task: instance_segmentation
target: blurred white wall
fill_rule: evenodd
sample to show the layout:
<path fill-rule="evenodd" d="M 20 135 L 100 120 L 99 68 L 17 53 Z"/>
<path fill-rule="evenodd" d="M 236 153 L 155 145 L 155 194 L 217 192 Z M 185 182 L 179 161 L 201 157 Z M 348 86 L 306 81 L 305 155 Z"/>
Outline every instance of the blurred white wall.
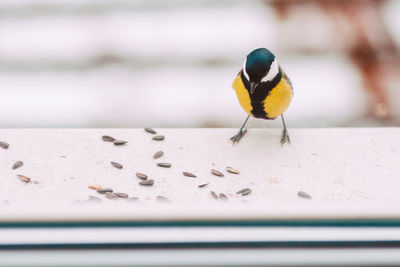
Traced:
<path fill-rule="evenodd" d="M 0 127 L 141 127 L 147 125 L 155 127 L 202 127 L 206 126 L 239 127 L 245 117 L 231 88 L 232 81 L 239 70 L 246 54 L 256 47 L 267 47 L 275 53 L 294 84 L 295 96 L 286 116 L 290 127 L 307 127 L 357 125 L 377 125 L 363 119 L 367 110 L 368 96 L 362 87 L 359 74 L 346 58 L 334 51 L 313 55 L 293 53 L 290 49 L 291 42 L 298 42 L 313 48 L 327 47 L 334 41 L 329 26 L 323 17 L 316 16 L 307 22 L 307 33 L 300 33 L 289 26 L 279 23 L 272 9 L 262 1 L 121 1 L 87 0 L 73 1 L 25 0 L 21 1 L 3 0 L 0 4 L 0 84 L 1 88 Z M 400 23 L 392 9 L 400 10 L 400 4 L 391 4 L 387 20 L 391 29 L 400 29 Z M 253 120 L 252 126 L 280 127 L 280 122 L 269 122 Z M 399 41 L 400 31 L 393 30 Z M 398 90 L 393 90 L 393 95 L 397 94 Z"/>

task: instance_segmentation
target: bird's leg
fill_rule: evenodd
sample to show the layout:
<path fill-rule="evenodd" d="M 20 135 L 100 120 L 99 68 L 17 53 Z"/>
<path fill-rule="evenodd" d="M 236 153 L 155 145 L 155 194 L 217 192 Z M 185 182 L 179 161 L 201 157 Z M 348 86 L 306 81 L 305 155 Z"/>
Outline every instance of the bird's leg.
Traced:
<path fill-rule="evenodd" d="M 288 134 L 287 128 L 285 123 L 283 115 L 281 113 L 281 117 L 283 125 L 284 128 L 283 128 L 281 140 L 280 141 L 281 145 L 282 145 L 287 142 L 288 143 L 290 144 L 291 142 L 290 143 L 290 138 Z"/>
<path fill-rule="evenodd" d="M 247 131 L 247 129 L 242 130 L 245 126 L 247 122 L 250 117 L 250 115 L 248 115 L 245 121 L 241 127 L 237 134 L 230 138 L 230 139 L 233 143 L 234 144 L 240 141 L 240 139 L 244 136 Z"/>

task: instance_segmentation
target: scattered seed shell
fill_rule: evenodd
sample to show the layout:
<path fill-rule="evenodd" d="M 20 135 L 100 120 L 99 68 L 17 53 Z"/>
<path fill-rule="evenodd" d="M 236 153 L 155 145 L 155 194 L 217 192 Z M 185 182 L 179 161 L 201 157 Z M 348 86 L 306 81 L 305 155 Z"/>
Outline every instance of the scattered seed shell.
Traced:
<path fill-rule="evenodd" d="M 17 175 L 18 178 L 22 181 L 26 183 L 27 183 L 31 182 L 31 178 L 28 177 L 23 175 Z"/>
<path fill-rule="evenodd" d="M 123 145 L 129 142 L 121 140 L 116 140 L 112 142 L 114 143 L 113 144 L 117 146 Z"/>
<path fill-rule="evenodd" d="M 0 147 L 4 149 L 8 149 L 9 145 L 9 144 L 3 141 L 0 141 Z"/>
<path fill-rule="evenodd" d="M 241 194 L 243 196 L 247 195 L 251 193 L 251 189 L 249 188 L 245 188 L 240 190 L 235 194 Z"/>
<path fill-rule="evenodd" d="M 91 189 L 98 190 L 102 189 L 102 186 L 98 185 L 89 185 L 88 188 Z"/>
<path fill-rule="evenodd" d="M 114 142 L 116 139 L 110 136 L 104 135 L 106 136 L 102 136 L 102 140 L 106 142 Z"/>
<path fill-rule="evenodd" d="M 111 192 L 106 192 L 105 195 L 107 198 L 112 199 L 116 199 L 119 197 L 117 195 Z"/>
<path fill-rule="evenodd" d="M 157 152 L 153 155 L 153 159 L 156 159 L 162 157 L 164 153 L 163 151 L 159 151 Z"/>
<path fill-rule="evenodd" d="M 17 169 L 23 166 L 23 162 L 22 161 L 18 161 L 14 163 L 12 167 L 12 169 Z"/>
<path fill-rule="evenodd" d="M 149 177 L 147 175 L 139 172 L 135 172 L 137 173 L 135 175 L 139 178 L 143 180 L 145 180 Z"/>
<path fill-rule="evenodd" d="M 103 194 L 104 194 L 108 192 L 112 193 L 113 191 L 113 189 L 109 188 L 104 188 L 97 190 L 98 193 Z"/>
<path fill-rule="evenodd" d="M 158 163 L 156 164 L 160 167 L 163 167 L 168 168 L 172 166 L 170 163 Z"/>
<path fill-rule="evenodd" d="M 211 194 L 214 199 L 219 199 L 218 195 L 213 191 L 210 191 Z"/>
<path fill-rule="evenodd" d="M 204 183 L 206 184 L 201 184 L 197 186 L 200 188 L 202 188 L 208 185 L 210 183 Z"/>
<path fill-rule="evenodd" d="M 227 194 L 226 196 L 224 193 L 220 193 L 219 196 L 220 199 L 224 200 L 228 200 Z"/>
<path fill-rule="evenodd" d="M 161 202 L 168 202 L 171 201 L 167 198 L 163 196 L 157 196 L 156 199 Z"/>
<path fill-rule="evenodd" d="M 298 193 L 298 197 L 305 199 L 312 199 L 312 197 L 307 193 L 303 191 L 299 191 Z"/>
<path fill-rule="evenodd" d="M 165 136 L 161 135 L 157 135 L 152 138 L 152 139 L 157 141 L 161 141 L 165 139 Z"/>
<path fill-rule="evenodd" d="M 148 180 L 144 180 L 138 183 L 141 185 L 146 186 L 152 186 L 154 184 L 154 180 L 152 179 L 146 179 Z"/>
<path fill-rule="evenodd" d="M 196 178 L 197 176 L 195 174 L 188 172 L 183 172 L 183 174 L 184 176 Z"/>
<path fill-rule="evenodd" d="M 111 164 L 111 165 L 118 169 L 122 169 L 123 167 L 124 166 L 119 163 L 110 161 L 112 162 L 110 162 Z"/>
<path fill-rule="evenodd" d="M 226 171 L 227 171 L 234 174 L 239 174 L 241 173 L 237 170 L 231 167 L 226 167 Z"/>
<path fill-rule="evenodd" d="M 114 193 L 117 197 L 122 198 L 127 198 L 130 196 L 128 194 L 124 193 Z"/>
<path fill-rule="evenodd" d="M 156 134 L 156 131 L 153 129 L 149 127 L 145 127 L 144 130 L 149 133 L 154 134 Z"/>
<path fill-rule="evenodd" d="M 214 175 L 221 177 L 225 176 L 223 174 L 223 173 L 220 172 L 214 169 L 211 169 L 211 173 Z"/>

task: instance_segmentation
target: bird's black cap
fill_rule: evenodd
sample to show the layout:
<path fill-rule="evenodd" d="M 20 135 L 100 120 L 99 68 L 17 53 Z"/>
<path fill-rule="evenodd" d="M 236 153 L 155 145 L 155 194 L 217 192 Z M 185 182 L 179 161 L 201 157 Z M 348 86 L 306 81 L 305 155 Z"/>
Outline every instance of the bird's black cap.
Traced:
<path fill-rule="evenodd" d="M 247 74 L 251 82 L 259 83 L 263 77 L 267 74 L 273 61 L 274 61 L 275 57 L 268 49 L 264 48 L 259 48 L 254 50 L 247 55 L 245 67 L 245 71 Z"/>

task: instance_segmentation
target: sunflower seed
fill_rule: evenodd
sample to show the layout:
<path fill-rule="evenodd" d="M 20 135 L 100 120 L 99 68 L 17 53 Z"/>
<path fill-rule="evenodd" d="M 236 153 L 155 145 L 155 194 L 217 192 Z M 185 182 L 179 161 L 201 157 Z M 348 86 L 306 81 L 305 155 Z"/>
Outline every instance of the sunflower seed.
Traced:
<path fill-rule="evenodd" d="M 13 164 L 12 169 L 16 169 L 22 167 L 23 166 L 23 162 L 22 161 L 18 161 Z"/>
<path fill-rule="evenodd" d="M 141 179 L 144 180 L 145 180 L 149 177 L 147 175 L 142 173 L 136 172 L 136 176 Z"/>
<path fill-rule="evenodd" d="M 128 198 L 129 197 L 128 194 L 124 193 L 114 193 L 117 197 L 122 198 Z"/>
<path fill-rule="evenodd" d="M 298 197 L 305 199 L 312 199 L 312 197 L 307 193 L 303 191 L 299 191 L 298 193 Z"/>
<path fill-rule="evenodd" d="M 152 179 L 146 179 L 148 180 L 144 180 L 138 183 L 141 185 L 146 186 L 152 186 L 154 184 L 154 180 Z"/>
<path fill-rule="evenodd" d="M 213 191 L 210 191 L 211 194 L 214 199 L 219 199 L 218 195 Z"/>
<path fill-rule="evenodd" d="M 165 139 L 166 138 L 162 135 L 156 135 L 158 136 L 154 136 L 152 139 L 157 141 L 161 141 Z"/>
<path fill-rule="evenodd" d="M 158 163 L 156 164 L 160 167 L 164 167 L 167 168 L 171 167 L 171 164 L 169 163 Z"/>
<path fill-rule="evenodd" d="M 194 177 L 192 178 L 198 177 L 194 174 L 189 172 L 183 172 L 183 175 L 189 177 Z"/>
<path fill-rule="evenodd" d="M 169 202 L 169 199 L 163 196 L 157 196 L 156 199 L 161 202 Z"/>
<path fill-rule="evenodd" d="M 201 184 L 197 186 L 200 188 L 202 188 L 208 185 L 210 183 L 204 183 L 206 184 Z"/>
<path fill-rule="evenodd" d="M 3 141 L 0 141 L 0 147 L 4 149 L 8 149 L 9 145 L 9 144 Z"/>
<path fill-rule="evenodd" d="M 138 201 L 139 199 L 139 197 L 131 197 L 126 199 L 128 201 Z"/>
<path fill-rule="evenodd" d="M 239 174 L 241 173 L 237 170 L 231 167 L 226 167 L 226 171 L 227 171 L 234 174 Z"/>
<path fill-rule="evenodd" d="M 102 189 L 102 186 L 98 185 L 89 185 L 88 188 L 91 189 L 98 190 Z"/>
<path fill-rule="evenodd" d="M 247 195 L 251 193 L 251 189 L 249 188 L 245 188 L 240 190 L 235 194 L 241 194 L 243 196 Z"/>
<path fill-rule="evenodd" d="M 102 136 L 102 140 L 106 142 L 114 142 L 116 139 L 110 136 L 104 135 L 106 136 Z"/>
<path fill-rule="evenodd" d="M 116 140 L 112 142 L 114 143 L 113 144 L 117 146 L 126 144 L 127 143 L 129 142 L 121 140 Z"/>
<path fill-rule="evenodd" d="M 22 181 L 26 183 L 29 183 L 31 180 L 32 179 L 28 177 L 23 175 L 17 175 L 18 178 Z"/>
<path fill-rule="evenodd" d="M 116 162 L 112 162 L 111 160 L 110 164 L 111 162 L 111 165 L 118 169 L 122 169 L 123 167 L 124 166 Z"/>
<path fill-rule="evenodd" d="M 108 192 L 112 193 L 113 191 L 113 189 L 109 188 L 101 188 L 103 189 L 98 189 L 97 192 L 101 194 L 104 194 Z"/>
<path fill-rule="evenodd" d="M 153 159 L 156 159 L 162 157 L 164 153 L 163 151 L 159 151 L 157 152 L 153 155 Z"/>
<path fill-rule="evenodd" d="M 153 129 L 149 127 L 145 127 L 144 130 L 149 133 L 154 134 L 156 134 L 156 131 Z"/>
<path fill-rule="evenodd" d="M 220 199 L 224 200 L 228 200 L 228 198 L 224 193 L 220 193 L 219 196 Z"/>
<path fill-rule="evenodd" d="M 225 176 L 220 172 L 214 169 L 211 169 L 211 173 L 214 175 L 221 177 Z"/>
<path fill-rule="evenodd" d="M 117 195 L 111 192 L 106 192 L 105 195 L 107 198 L 112 199 L 116 199 L 119 197 Z"/>

